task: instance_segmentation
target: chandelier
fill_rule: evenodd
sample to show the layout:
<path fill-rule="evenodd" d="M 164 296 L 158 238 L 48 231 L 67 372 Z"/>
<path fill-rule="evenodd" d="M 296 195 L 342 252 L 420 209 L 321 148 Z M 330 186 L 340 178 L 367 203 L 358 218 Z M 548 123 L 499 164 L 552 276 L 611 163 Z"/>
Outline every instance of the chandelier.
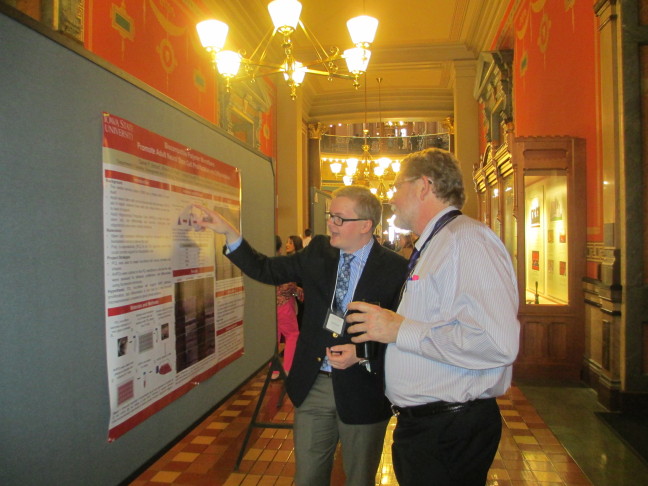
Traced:
<path fill-rule="evenodd" d="M 323 75 L 331 79 L 335 77 L 353 80 L 353 86 L 357 89 L 359 85 L 359 77 L 366 72 L 371 54 L 370 47 L 374 39 L 378 24 L 378 19 L 364 15 L 350 19 L 347 25 L 354 47 L 341 52 L 337 47 L 332 47 L 328 53 L 300 19 L 302 4 L 296 0 L 273 0 L 268 5 L 268 10 L 273 23 L 273 28 L 260 42 L 248 59 L 244 51 L 223 50 L 229 28 L 227 24 L 219 20 L 211 19 L 200 22 L 196 26 L 201 43 L 210 55 L 217 70 L 226 81 L 226 90 L 229 91 L 231 82 L 244 79 L 251 79 L 281 73 L 290 88 L 290 97 L 294 100 L 296 96 L 296 88 L 302 84 L 306 74 Z M 298 28 L 302 30 L 315 52 L 314 59 L 307 61 L 298 61 L 294 56 L 291 36 Z M 273 39 L 278 35 L 281 37 L 284 59 L 273 63 L 265 59 Z M 346 60 L 347 72 L 341 71 L 338 61 Z"/>
<path fill-rule="evenodd" d="M 383 201 L 391 199 L 393 192 L 390 184 L 386 183 L 386 179 L 393 180 L 400 169 L 400 162 L 384 156 L 375 158 L 370 153 L 371 149 L 367 119 L 367 85 L 365 81 L 364 86 L 365 119 L 363 131 L 363 138 L 362 153 L 359 158 L 349 157 L 342 161 L 338 159 L 332 160 L 329 166 L 332 173 L 337 177 L 342 173 L 343 161 L 346 165 L 342 179 L 345 185 L 364 185 L 370 187 L 371 192 L 375 194 Z M 380 131 L 377 141 L 379 154 L 381 149 L 381 145 L 384 138 L 382 119 L 380 89 L 382 78 L 377 76 L 378 88 L 379 112 L 379 123 Z"/>

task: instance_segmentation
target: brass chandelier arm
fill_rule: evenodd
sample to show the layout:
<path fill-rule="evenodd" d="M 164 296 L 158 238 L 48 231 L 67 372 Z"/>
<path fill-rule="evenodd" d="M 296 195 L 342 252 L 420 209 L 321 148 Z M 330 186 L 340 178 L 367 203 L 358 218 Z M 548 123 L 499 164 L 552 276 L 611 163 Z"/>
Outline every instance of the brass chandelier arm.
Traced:
<path fill-rule="evenodd" d="M 249 58 L 246 59 L 251 62 L 256 57 L 259 50 L 263 49 L 259 57 L 258 63 L 263 63 L 264 60 L 272 41 L 278 32 L 274 29 L 270 29 L 264 36 L 255 49 Z M 245 51 L 239 53 L 241 53 L 245 60 Z"/>
<path fill-rule="evenodd" d="M 335 72 L 323 71 L 314 70 L 308 69 L 307 72 L 313 74 L 336 78 L 341 79 L 349 80 L 353 80 L 357 77 L 352 74 Z"/>
<path fill-rule="evenodd" d="M 378 24 L 375 18 L 363 15 L 350 19 L 347 25 L 354 47 L 346 50 L 342 54 L 338 47 L 325 48 L 310 29 L 306 27 L 299 17 L 302 6 L 298 0 L 273 0 L 267 5 L 274 26 L 255 48 L 251 56 L 246 57 L 244 51 L 223 50 L 229 29 L 228 25 L 218 19 L 208 19 L 198 23 L 196 27 L 203 47 L 211 54 L 212 61 L 219 72 L 226 80 L 226 88 L 229 92 L 230 82 L 282 73 L 291 90 L 291 97 L 295 99 L 296 93 L 295 88 L 301 85 L 307 73 L 341 79 L 352 80 L 355 88 L 359 88 L 359 76 L 366 72 L 371 54 L 370 46 L 373 41 Z M 300 27 L 317 59 L 304 63 L 295 58 L 291 36 Z M 279 63 L 268 63 L 265 58 L 269 54 L 270 46 L 277 33 L 281 34 L 284 59 Z M 343 60 L 346 61 L 346 69 L 338 64 Z"/>
<path fill-rule="evenodd" d="M 300 19 L 299 25 L 314 49 L 319 61 L 320 62 L 313 61 L 313 63 L 305 63 L 306 66 L 317 64 L 321 64 L 325 65 L 331 62 L 342 59 L 342 56 L 340 50 L 337 46 L 333 46 L 330 53 L 325 49 L 310 30 L 305 26 Z"/>
<path fill-rule="evenodd" d="M 284 74 L 283 65 L 269 64 L 264 63 L 264 64 L 252 62 L 243 58 L 242 63 L 248 71 L 246 74 L 238 75 L 232 79 L 236 81 L 253 79 L 276 74 Z M 348 80 L 354 80 L 355 76 L 351 74 L 318 70 L 312 69 L 306 69 L 307 73 L 323 76 L 331 77 Z M 257 68 L 268 68 L 265 70 L 261 71 Z M 310 65 L 318 65 L 318 63 Z M 249 71 L 247 66 L 250 66 Z"/>

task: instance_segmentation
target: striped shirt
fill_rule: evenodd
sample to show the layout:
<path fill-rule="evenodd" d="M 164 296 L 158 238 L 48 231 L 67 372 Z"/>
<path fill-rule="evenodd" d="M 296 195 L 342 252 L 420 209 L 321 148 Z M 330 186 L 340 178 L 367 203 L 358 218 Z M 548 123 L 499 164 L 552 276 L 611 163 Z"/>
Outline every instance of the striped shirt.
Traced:
<path fill-rule="evenodd" d="M 459 402 L 499 396 L 505 393 L 511 382 L 512 364 L 517 355 L 519 343 L 518 294 L 515 274 L 510 257 L 501 241 L 487 226 L 466 216 L 459 216 L 448 224 L 428 243 L 408 280 L 397 312 L 405 318 L 399 330 L 396 342 L 388 345 L 386 357 L 386 393 L 391 402 L 398 406 L 413 406 L 436 401 Z M 439 218 L 455 207 L 448 207 L 435 216 L 428 224 L 417 242 L 417 247 L 425 241 Z"/>
<path fill-rule="evenodd" d="M 342 309 L 346 309 L 347 306 L 351 301 L 355 292 L 355 289 L 362 273 L 372 247 L 374 243 L 373 236 L 367 244 L 352 254 L 356 257 L 352 259 L 350 265 L 350 274 L 348 290 L 345 297 L 342 302 Z M 338 264 L 338 278 L 343 262 L 342 256 L 344 252 L 340 249 L 340 258 Z M 336 287 L 338 282 L 336 281 Z"/>

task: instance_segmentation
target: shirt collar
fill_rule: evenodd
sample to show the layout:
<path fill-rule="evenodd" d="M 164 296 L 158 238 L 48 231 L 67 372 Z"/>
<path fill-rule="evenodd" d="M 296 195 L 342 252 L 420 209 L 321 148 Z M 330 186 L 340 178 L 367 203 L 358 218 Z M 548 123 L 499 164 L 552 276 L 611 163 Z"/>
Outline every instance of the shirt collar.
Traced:
<path fill-rule="evenodd" d="M 456 210 L 457 208 L 451 205 L 438 212 L 427 224 L 424 229 L 422 233 L 417 240 L 414 246 L 419 250 L 421 250 L 421 247 L 427 239 L 429 235 L 433 230 L 436 223 L 443 215 L 453 210 Z"/>
<path fill-rule="evenodd" d="M 363 265 L 367 259 L 372 247 L 374 243 L 374 239 L 372 236 L 368 242 L 368 243 L 358 250 L 351 254 L 355 256 L 354 261 L 360 261 Z M 340 249 L 340 259 L 342 256 L 342 254 L 347 253 Z"/>

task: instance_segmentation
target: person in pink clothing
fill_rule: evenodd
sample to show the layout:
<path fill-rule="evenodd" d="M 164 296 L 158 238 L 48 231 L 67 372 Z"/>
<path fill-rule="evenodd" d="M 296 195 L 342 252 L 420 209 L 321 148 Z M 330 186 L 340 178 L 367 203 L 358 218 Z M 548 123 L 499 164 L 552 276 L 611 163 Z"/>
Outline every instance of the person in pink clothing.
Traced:
<path fill-rule="evenodd" d="M 284 349 L 283 361 L 284 371 L 288 374 L 292 364 L 299 332 L 297 316 L 297 299 L 303 300 L 303 290 L 294 282 L 289 282 L 276 287 L 277 329 L 277 338 L 279 343 L 283 337 L 285 344 Z M 280 254 L 282 246 L 281 238 L 277 234 L 276 239 L 276 248 L 277 254 Z M 289 239 L 290 246 L 287 241 L 287 252 L 291 253 L 295 251 L 295 246 L 292 239 Z M 273 379 L 278 378 L 279 372 L 275 371 L 272 376 Z"/>

